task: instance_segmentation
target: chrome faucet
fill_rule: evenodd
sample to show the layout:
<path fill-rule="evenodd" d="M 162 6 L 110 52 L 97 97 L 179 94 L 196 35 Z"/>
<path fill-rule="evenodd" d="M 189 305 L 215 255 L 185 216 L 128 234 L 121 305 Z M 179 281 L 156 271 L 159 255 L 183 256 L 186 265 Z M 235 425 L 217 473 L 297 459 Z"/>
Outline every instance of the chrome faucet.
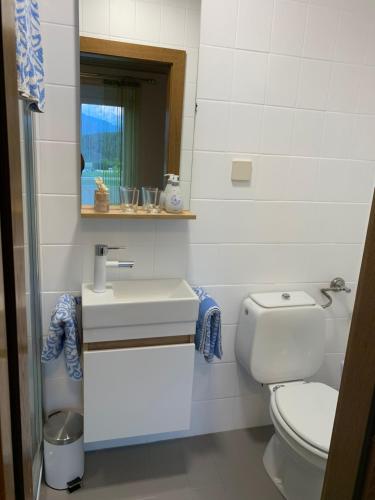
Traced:
<path fill-rule="evenodd" d="M 111 250 L 118 250 L 127 248 L 125 247 L 110 247 L 104 244 L 96 244 L 95 247 L 94 279 L 93 291 L 99 293 L 105 292 L 106 286 L 106 268 L 133 268 L 135 264 L 133 261 L 107 261 L 108 252 Z"/>

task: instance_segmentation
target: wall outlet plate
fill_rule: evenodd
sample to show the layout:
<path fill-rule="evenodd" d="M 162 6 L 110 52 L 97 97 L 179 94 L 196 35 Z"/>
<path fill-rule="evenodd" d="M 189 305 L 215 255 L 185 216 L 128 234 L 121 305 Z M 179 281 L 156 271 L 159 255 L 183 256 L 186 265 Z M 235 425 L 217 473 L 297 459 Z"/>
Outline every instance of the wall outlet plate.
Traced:
<path fill-rule="evenodd" d="M 232 165 L 231 180 L 234 181 L 239 181 L 248 182 L 251 180 L 252 166 L 252 161 L 250 160 L 236 159 L 232 161 Z"/>

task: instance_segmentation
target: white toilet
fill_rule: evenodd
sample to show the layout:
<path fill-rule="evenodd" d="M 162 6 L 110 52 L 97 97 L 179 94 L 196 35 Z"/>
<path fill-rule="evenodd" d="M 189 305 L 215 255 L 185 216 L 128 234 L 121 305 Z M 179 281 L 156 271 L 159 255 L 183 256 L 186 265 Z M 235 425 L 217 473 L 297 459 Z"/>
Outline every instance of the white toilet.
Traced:
<path fill-rule="evenodd" d="M 268 443 L 263 460 L 267 472 L 284 497 L 290 500 L 319 500 L 321 493 L 331 437 L 338 395 L 336 390 L 324 384 L 304 381 L 317 372 L 323 362 L 325 338 L 324 311 L 306 292 L 285 292 L 254 293 L 243 301 L 236 339 L 236 355 L 238 360 L 256 381 L 269 386 L 270 394 L 270 413 L 276 432 Z"/>

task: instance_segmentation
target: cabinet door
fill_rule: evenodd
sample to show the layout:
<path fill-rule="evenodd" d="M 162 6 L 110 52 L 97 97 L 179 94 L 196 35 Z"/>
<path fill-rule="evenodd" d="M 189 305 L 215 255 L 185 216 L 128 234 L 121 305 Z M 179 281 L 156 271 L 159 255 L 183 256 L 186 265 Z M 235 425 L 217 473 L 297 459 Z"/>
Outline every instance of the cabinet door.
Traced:
<path fill-rule="evenodd" d="M 137 348 L 90 351 L 84 352 L 84 438 L 86 442 L 116 439 L 188 429 L 190 425 L 192 390 L 194 363 L 194 344 L 180 344 Z"/>

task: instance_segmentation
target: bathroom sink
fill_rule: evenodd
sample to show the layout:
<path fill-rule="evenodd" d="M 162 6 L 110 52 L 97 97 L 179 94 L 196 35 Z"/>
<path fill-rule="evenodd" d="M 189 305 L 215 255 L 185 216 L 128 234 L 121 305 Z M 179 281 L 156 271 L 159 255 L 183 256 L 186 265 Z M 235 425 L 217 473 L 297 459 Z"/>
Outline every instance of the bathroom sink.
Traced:
<path fill-rule="evenodd" d="M 134 327 L 144 325 L 150 325 L 174 323 L 188 323 L 196 321 L 198 314 L 198 298 L 187 282 L 183 279 L 154 279 L 149 280 L 132 280 L 107 283 L 106 290 L 102 293 L 93 292 L 93 286 L 90 282 L 82 284 L 82 319 L 84 334 L 86 329 L 93 329 L 121 327 Z M 153 331 L 157 333 L 157 329 L 143 328 L 143 333 L 135 336 L 153 336 Z"/>

